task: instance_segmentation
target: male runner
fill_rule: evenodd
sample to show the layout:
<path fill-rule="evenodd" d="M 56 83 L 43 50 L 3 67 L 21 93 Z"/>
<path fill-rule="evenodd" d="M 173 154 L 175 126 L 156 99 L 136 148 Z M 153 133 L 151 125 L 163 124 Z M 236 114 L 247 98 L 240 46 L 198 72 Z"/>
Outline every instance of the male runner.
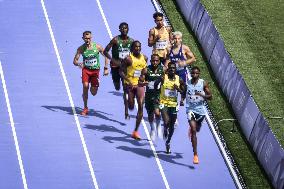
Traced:
<path fill-rule="evenodd" d="M 150 135 L 152 140 L 154 141 L 156 136 L 156 130 L 158 131 L 158 135 L 161 139 L 162 137 L 161 124 L 160 125 L 161 116 L 159 108 L 160 92 L 160 88 L 156 88 L 155 89 L 154 84 L 157 79 L 161 79 L 161 78 L 164 74 L 163 66 L 160 65 L 160 61 L 159 56 L 158 54 L 153 54 L 152 53 L 150 62 L 152 64 L 142 70 L 142 73 L 139 79 L 139 83 L 142 87 L 142 85 L 146 85 L 145 102 L 145 107 L 147 111 L 148 116 L 148 120 L 151 128 L 151 132 Z M 154 118 L 156 123 L 155 125 L 154 120 Z"/>
<path fill-rule="evenodd" d="M 131 52 L 129 56 L 122 62 L 122 65 L 120 70 L 120 74 L 121 76 L 124 80 L 126 89 L 128 96 L 128 108 L 131 110 L 135 109 L 134 108 L 134 100 L 136 97 L 138 105 L 138 110 L 136 118 L 136 123 L 135 128 L 132 134 L 132 138 L 139 140 L 141 138 L 138 133 L 138 129 L 142 119 L 143 115 L 144 92 L 144 87 L 138 85 L 138 81 L 141 74 L 142 69 L 146 68 L 147 66 L 147 62 L 148 58 L 145 55 L 141 53 L 141 43 L 138 41 L 134 41 L 132 44 L 131 48 Z"/>
<path fill-rule="evenodd" d="M 177 98 L 178 100 L 178 92 L 183 93 L 185 88 L 183 80 L 175 73 L 176 71 L 176 64 L 171 62 L 168 65 L 168 69 L 166 74 L 164 76 L 160 81 L 155 82 L 155 86 L 157 83 L 161 82 L 160 106 L 161 111 L 163 120 L 164 122 L 164 137 L 166 140 L 166 153 L 171 153 L 170 144 L 171 139 L 174 132 L 174 125 L 176 121 L 177 117 L 178 107 Z"/>
<path fill-rule="evenodd" d="M 199 161 L 197 151 L 197 138 L 196 133 L 200 131 L 201 125 L 202 122 L 206 114 L 204 105 L 204 101 L 206 100 L 210 100 L 212 99 L 212 95 L 209 89 L 208 82 L 204 81 L 203 79 L 199 78 L 200 73 L 200 69 L 198 67 L 194 66 L 191 71 L 191 79 L 187 81 L 186 86 L 186 110 L 189 126 L 190 126 L 188 135 L 191 139 L 194 154 L 193 163 L 198 165 Z"/>
<path fill-rule="evenodd" d="M 99 86 L 99 76 L 100 66 L 99 53 L 101 53 L 104 57 L 103 52 L 104 50 L 102 46 L 94 42 L 92 42 L 92 35 L 91 31 L 84 31 L 82 39 L 84 40 L 84 44 L 79 47 L 78 48 L 73 61 L 73 64 L 82 68 L 82 75 L 83 93 L 82 95 L 84 104 L 84 108 L 82 112 L 81 111 L 81 115 L 87 115 L 89 111 L 88 109 L 87 100 L 88 102 L 88 97 L 89 83 L 91 83 L 90 91 L 93 96 L 97 95 L 97 91 Z M 108 59 L 105 57 L 104 75 L 108 75 Z M 83 58 L 83 62 L 79 63 L 79 60 L 81 54 Z"/>
<path fill-rule="evenodd" d="M 121 61 L 127 57 L 130 53 L 130 48 L 133 41 L 133 39 L 128 36 L 128 34 L 129 28 L 127 23 L 123 22 L 122 21 L 119 26 L 120 35 L 114 37 L 109 43 L 106 47 L 104 51 L 104 55 L 111 60 L 110 62 L 112 78 L 115 89 L 118 91 L 120 90 L 120 80 L 123 86 L 123 81 L 119 73 L 119 70 L 121 65 Z M 130 118 L 128 114 L 128 107 L 126 97 L 126 93 L 124 87 L 123 87 L 123 91 L 124 91 L 123 95 L 125 110 L 125 119 L 129 119 Z M 112 50 L 112 56 L 108 53 L 111 48 Z"/>
<path fill-rule="evenodd" d="M 166 26 L 164 26 L 164 21 L 163 14 L 159 12 L 157 12 L 153 14 L 154 22 L 155 20 L 156 25 L 154 28 L 150 29 L 148 39 L 148 45 L 149 47 L 153 47 L 152 53 L 154 54 L 154 53 L 159 55 L 161 64 L 164 64 L 165 62 L 167 51 L 167 49 L 170 45 L 172 36 L 171 35 L 172 32 L 170 27 Z"/>

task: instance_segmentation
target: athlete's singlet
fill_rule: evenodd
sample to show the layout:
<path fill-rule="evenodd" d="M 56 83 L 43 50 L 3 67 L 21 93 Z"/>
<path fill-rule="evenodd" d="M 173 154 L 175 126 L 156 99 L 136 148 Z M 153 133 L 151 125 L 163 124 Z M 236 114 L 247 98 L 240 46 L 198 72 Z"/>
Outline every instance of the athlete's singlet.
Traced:
<path fill-rule="evenodd" d="M 179 79 L 180 79 L 178 75 L 175 75 L 175 79 L 173 80 L 169 80 L 167 73 L 164 78 L 164 82 L 162 86 L 161 87 L 160 104 L 162 104 L 168 107 L 176 107 L 178 105 L 177 101 L 178 95 L 178 91 L 174 89 L 174 84 L 178 86 L 180 86 L 180 84 Z"/>
<path fill-rule="evenodd" d="M 118 44 L 114 46 L 113 45 L 112 52 L 112 56 L 113 58 L 118 60 L 119 59 L 123 59 L 127 57 L 130 53 L 130 48 L 133 41 L 134 40 L 128 37 L 126 42 L 125 44 L 119 35 L 117 38 L 118 42 Z"/>
<path fill-rule="evenodd" d="M 171 49 L 169 55 L 170 61 L 176 63 L 176 65 L 177 71 L 185 69 L 185 67 L 179 67 L 177 64 L 178 61 L 185 61 L 186 59 L 184 56 L 183 52 L 182 51 L 182 45 L 181 45 L 179 50 L 177 54 L 174 54 L 173 50 L 173 46 Z"/>
<path fill-rule="evenodd" d="M 147 74 L 145 76 L 145 80 L 148 81 L 148 84 L 146 88 L 146 92 L 149 93 L 156 93 L 159 94 L 159 92 L 157 93 L 157 90 L 154 89 L 154 83 L 157 79 L 161 78 L 164 73 L 163 67 L 160 65 L 159 64 L 156 72 L 156 74 L 153 70 L 153 66 L 151 65 L 150 64 L 147 68 Z"/>
<path fill-rule="evenodd" d="M 163 33 L 161 34 L 161 38 L 154 44 L 152 54 L 154 54 L 154 53 L 159 55 L 159 57 L 164 58 L 165 58 L 167 51 L 167 47 L 168 47 L 170 42 L 169 41 L 169 33 L 166 27 L 164 25 L 163 27 Z M 156 39 L 158 34 L 159 34 L 158 29 L 154 28 L 153 27 L 154 31 L 154 39 Z"/>
<path fill-rule="evenodd" d="M 99 54 L 99 52 L 97 48 L 96 47 L 96 43 L 93 42 L 92 44 L 92 48 L 91 50 L 87 49 L 87 48 L 84 44 L 83 48 L 83 52 L 82 54 L 84 66 L 89 69 L 100 69 Z"/>
<path fill-rule="evenodd" d="M 143 54 L 140 54 L 140 56 L 138 58 L 136 57 L 131 53 L 130 52 L 130 57 L 132 60 L 132 65 L 127 67 L 127 72 L 126 76 L 132 85 L 138 85 L 138 81 L 141 74 L 142 69 L 147 67 L 147 63 L 145 59 Z M 128 81 L 124 80 L 126 84 L 129 84 Z"/>
<path fill-rule="evenodd" d="M 191 80 L 188 80 L 186 86 L 187 84 L 186 99 L 186 110 L 187 112 L 191 111 L 200 115 L 205 115 L 204 102 L 204 98 L 198 95 L 195 95 L 196 91 L 197 92 L 204 94 L 205 94 L 204 87 L 204 80 L 199 78 L 197 84 L 193 85 L 191 82 Z"/>

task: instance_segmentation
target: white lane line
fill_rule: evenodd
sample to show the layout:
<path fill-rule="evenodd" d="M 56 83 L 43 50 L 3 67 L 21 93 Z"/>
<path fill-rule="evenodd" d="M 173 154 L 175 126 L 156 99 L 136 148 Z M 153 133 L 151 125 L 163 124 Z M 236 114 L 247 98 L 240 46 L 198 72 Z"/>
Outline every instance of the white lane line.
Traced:
<path fill-rule="evenodd" d="M 93 182 L 94 185 L 96 189 L 99 189 L 97 181 L 95 176 L 93 167 L 91 162 L 89 153 L 87 147 L 79 121 L 78 116 L 77 116 L 73 100 L 71 94 L 68 82 L 66 76 L 61 59 L 53 32 L 50 21 L 48 15 L 45 5 L 44 0 L 41 0 L 41 3 L 45 17 L 49 31 L 50 35 L 56 55 L 58 63 L 64 82 L 67 93 L 74 117 L 79 134 L 83 148 L 86 158 L 91 175 Z"/>
<path fill-rule="evenodd" d="M 161 175 L 163 179 L 166 189 L 170 189 L 170 187 L 169 185 L 163 169 L 161 165 L 160 161 L 156 152 L 156 150 L 152 141 L 150 138 L 149 132 L 148 130 L 145 122 L 143 118 L 141 122 L 142 124 L 144 129 L 148 140 L 150 144 L 151 150 L 152 150 L 157 164 Z M 101 6 L 101 4 L 99 0 L 96 0 L 97 3 L 101 14 L 105 25 L 109 35 L 110 39 L 114 38 L 113 37 L 112 33 L 111 33 L 109 25 L 107 21 L 103 10 Z M 135 99 L 135 104 L 137 110 L 138 108 L 137 101 Z"/>
<path fill-rule="evenodd" d="M 6 84 L 2 67 L 2 64 L 0 60 L 0 73 L 3 87 L 4 91 L 5 98 L 7 107 L 10 120 L 11 128 L 12 128 L 12 132 L 14 140 L 14 144 L 15 144 L 18 161 L 20 167 L 21 177 L 22 175 L 22 180 L 24 187 L 24 189 L 28 189 L 25 173 L 23 164 L 20 150 L 18 140 L 13 117 L 10 104 L 8 93 L 6 86 Z"/>

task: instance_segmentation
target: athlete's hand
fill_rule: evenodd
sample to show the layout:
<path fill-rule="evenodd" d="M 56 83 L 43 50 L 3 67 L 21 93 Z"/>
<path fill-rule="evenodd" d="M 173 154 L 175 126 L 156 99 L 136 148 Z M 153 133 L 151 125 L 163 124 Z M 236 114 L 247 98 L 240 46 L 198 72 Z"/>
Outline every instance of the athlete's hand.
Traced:
<path fill-rule="evenodd" d="M 103 76 L 107 76 L 109 73 L 108 69 L 104 69 Z"/>
<path fill-rule="evenodd" d="M 80 64 L 79 62 L 77 66 L 81 69 L 85 68 L 84 67 L 84 65 L 82 61 Z"/>
<path fill-rule="evenodd" d="M 180 106 L 184 106 L 184 102 L 182 101 L 180 101 Z"/>

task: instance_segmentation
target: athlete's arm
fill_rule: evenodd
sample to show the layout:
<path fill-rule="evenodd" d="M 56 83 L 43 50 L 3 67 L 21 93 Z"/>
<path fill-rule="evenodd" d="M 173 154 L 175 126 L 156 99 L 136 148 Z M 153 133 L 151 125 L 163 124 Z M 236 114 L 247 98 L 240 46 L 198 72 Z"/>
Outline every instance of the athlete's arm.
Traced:
<path fill-rule="evenodd" d="M 78 62 L 81 54 L 82 54 L 81 45 L 77 50 L 73 60 L 73 64 L 76 66 L 83 66 L 83 64 Z"/>
<path fill-rule="evenodd" d="M 191 50 L 190 50 L 188 46 L 183 45 L 184 51 L 184 53 L 186 57 L 185 65 L 186 63 L 185 67 L 186 66 L 193 64 L 196 60 L 195 56 L 194 55 Z"/>
<path fill-rule="evenodd" d="M 175 89 L 182 94 L 184 93 L 185 86 L 184 88 L 184 82 L 180 77 L 179 80 L 180 85 L 179 86 L 175 85 L 174 86 Z"/>
<path fill-rule="evenodd" d="M 103 55 L 105 60 L 104 71 L 103 75 L 108 75 L 108 64 L 109 60 L 108 59 L 104 54 L 103 51 L 104 53 L 104 49 L 101 45 L 97 44 L 96 45 L 96 46 L 99 52 Z"/>
<path fill-rule="evenodd" d="M 148 81 L 144 80 L 146 79 L 147 69 L 148 68 L 143 68 L 141 72 L 141 74 L 139 78 L 139 84 L 140 86 L 144 86 L 148 85 Z"/>
<path fill-rule="evenodd" d="M 173 41 L 173 39 L 172 31 L 171 27 L 167 26 L 166 27 L 166 28 L 169 34 L 169 41 L 171 45 Z"/>
<path fill-rule="evenodd" d="M 155 40 L 154 29 L 150 29 L 148 39 L 148 45 L 149 47 L 153 47 L 153 46 L 156 42 L 158 39 L 158 35 L 156 39 Z"/>
<path fill-rule="evenodd" d="M 116 42 L 116 38 L 113 38 L 105 48 L 103 52 L 103 53 L 107 58 L 111 60 L 112 58 L 110 54 L 109 55 L 109 51 L 113 46 Z"/>
<path fill-rule="evenodd" d="M 169 53 L 170 55 L 170 49 L 172 48 L 168 47 L 167 46 L 167 50 L 166 59 L 164 65 L 164 71 L 168 69 L 168 63 L 170 62 L 170 58 Z"/>
<path fill-rule="evenodd" d="M 209 91 L 209 86 L 208 82 L 205 81 L 204 88 L 205 93 L 205 97 L 204 98 L 208 100 L 212 100 L 212 94 L 210 90 Z"/>
<path fill-rule="evenodd" d="M 127 67 L 132 65 L 132 58 L 131 60 L 130 56 L 127 57 L 123 60 L 122 61 L 119 71 L 120 76 L 126 81 L 129 83 L 130 83 L 129 79 L 127 78 L 126 77 L 125 72 L 126 74 Z"/>

